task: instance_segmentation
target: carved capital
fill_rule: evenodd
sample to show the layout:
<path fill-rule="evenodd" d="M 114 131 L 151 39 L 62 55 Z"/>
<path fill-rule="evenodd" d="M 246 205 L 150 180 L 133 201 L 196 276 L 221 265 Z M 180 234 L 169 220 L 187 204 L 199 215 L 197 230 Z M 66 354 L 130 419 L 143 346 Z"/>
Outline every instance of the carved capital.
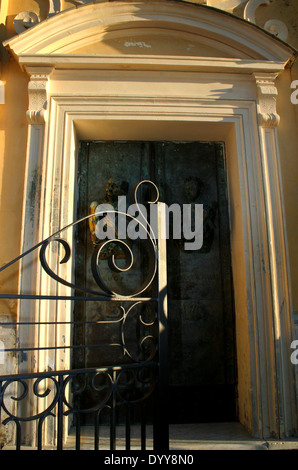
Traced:
<path fill-rule="evenodd" d="M 269 74 L 263 73 L 265 74 L 254 73 L 254 77 L 256 81 L 257 88 L 258 94 L 258 112 L 260 123 L 263 127 L 275 127 L 280 123 L 280 118 L 276 110 L 276 102 L 278 93 L 275 84 L 277 74 L 267 73 Z"/>
<path fill-rule="evenodd" d="M 27 70 L 30 75 L 30 80 L 28 86 L 29 103 L 29 107 L 27 113 L 27 117 L 30 124 L 42 123 L 46 121 L 47 98 L 48 88 L 48 84 L 49 78 L 53 68 L 51 67 L 27 67 Z"/>

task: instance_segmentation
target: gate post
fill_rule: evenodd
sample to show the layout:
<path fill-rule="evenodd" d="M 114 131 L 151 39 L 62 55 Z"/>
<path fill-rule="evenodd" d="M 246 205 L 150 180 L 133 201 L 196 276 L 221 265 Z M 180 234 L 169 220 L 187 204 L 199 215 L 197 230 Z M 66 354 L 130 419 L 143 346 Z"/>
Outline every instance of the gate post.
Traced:
<path fill-rule="evenodd" d="M 167 256 L 165 232 L 166 214 L 166 207 L 165 203 L 158 202 L 158 250 L 157 254 L 158 258 L 158 307 L 159 329 L 159 342 L 158 346 L 159 356 L 159 364 L 158 385 L 157 402 L 155 407 L 154 430 L 153 438 L 154 440 L 154 450 L 165 451 L 169 449 L 169 426 L 168 399 L 168 369 L 169 365 L 168 356 L 168 327 L 167 322 L 168 318 L 167 301 Z"/>

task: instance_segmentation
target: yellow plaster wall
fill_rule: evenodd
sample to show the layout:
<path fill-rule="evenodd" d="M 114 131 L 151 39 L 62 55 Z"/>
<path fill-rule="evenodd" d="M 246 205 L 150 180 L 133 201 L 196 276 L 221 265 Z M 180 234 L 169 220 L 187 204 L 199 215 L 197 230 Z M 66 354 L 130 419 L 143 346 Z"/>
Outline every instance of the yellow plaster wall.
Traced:
<path fill-rule="evenodd" d="M 266 5 L 260 5 L 256 12 L 256 21 L 259 26 L 264 27 L 266 22 L 271 19 L 275 19 L 283 21 L 286 25 L 288 29 L 289 33 L 287 40 L 287 42 L 293 46 L 297 49 L 298 47 L 298 4 L 297 0 L 273 0 L 270 4 Z"/>
<path fill-rule="evenodd" d="M 202 44 L 193 38 L 192 35 L 187 39 L 178 36 L 167 32 L 161 36 L 160 32 L 155 35 L 151 33 L 146 35 L 143 31 L 138 34 L 127 36 L 110 38 L 108 33 L 98 42 L 75 50 L 71 53 L 80 55 L 87 54 L 129 54 L 168 55 L 187 56 L 210 57 L 220 57 L 220 52 L 216 48 L 206 44 Z M 233 57 L 232 54 L 226 54 L 227 57 Z"/>
<path fill-rule="evenodd" d="M 7 220 L 7 224 L 1 224 L 0 231 L 2 246 L 0 250 L 0 265 L 20 252 L 20 229 L 22 209 L 27 124 L 25 115 L 27 107 L 27 77 L 13 60 L 9 60 L 6 53 L 1 45 L 1 58 L 0 79 L 5 82 L 6 104 L 0 106 L 0 169 L 1 193 L 0 212 L 1 220 Z M 297 188 L 298 184 L 297 163 L 297 139 L 298 105 L 293 105 L 290 101 L 291 91 L 290 87 L 291 81 L 298 79 L 298 60 L 290 71 L 283 73 L 278 80 L 278 111 L 281 117 L 281 123 L 278 129 L 280 144 L 281 165 L 287 230 L 287 234 L 292 283 L 292 290 L 294 311 L 298 311 L 298 290 L 294 287 L 298 285 L 298 251 L 296 218 L 297 220 Z M 268 5 L 264 5 L 257 8 L 256 13 L 257 24 L 263 27 L 268 19 L 279 19 L 285 22 L 289 30 L 288 42 L 298 49 L 298 0 L 274 0 Z M 0 0 L 0 42 L 16 34 L 13 25 L 13 20 L 18 13 L 26 10 L 35 12 L 43 20 L 47 18 L 49 6 L 48 1 L 40 0 Z M 246 2 L 242 0 L 209 0 L 208 4 L 215 7 L 227 9 L 235 14 L 242 14 Z M 110 52 L 118 48 L 117 44 L 107 43 L 101 52 Z M 74 8 L 74 2 L 65 0 L 61 0 L 61 9 Z M 168 44 L 165 53 L 169 53 Z M 198 0 L 193 3 L 204 3 Z M 117 52 L 126 52 L 122 50 Z"/>
<path fill-rule="evenodd" d="M 278 94 L 277 107 L 277 111 L 281 118 L 277 131 L 278 132 L 282 179 L 284 198 L 284 202 L 289 258 L 292 292 L 293 308 L 294 312 L 298 312 L 298 256 L 297 229 L 298 173 L 298 105 L 291 104 L 291 82 L 298 79 L 298 59 L 291 68 L 280 75 L 277 81 Z M 256 21 L 259 26 L 264 27 L 266 22 L 271 19 L 275 19 L 283 21 L 287 26 L 289 33 L 287 42 L 298 49 L 298 4 L 297 0 L 274 0 L 268 5 L 261 5 L 256 11 Z"/>
<path fill-rule="evenodd" d="M 14 61 L 8 59 L 2 47 L 0 79 L 6 82 L 6 105 L 0 105 L 0 137 L 0 161 L 2 189 L 1 202 L 1 214 L 7 214 L 8 207 L 13 208 L 14 215 L 8 225 L 15 224 L 15 220 L 21 221 L 23 178 L 23 171 L 25 163 L 26 122 L 25 113 L 27 108 L 26 97 L 26 90 L 27 78 Z M 298 79 L 298 60 L 290 72 L 283 73 L 278 80 L 278 111 L 282 119 L 278 131 L 280 142 L 281 165 L 289 252 L 292 285 L 293 305 L 294 311 L 298 311 L 298 290 L 294 287 L 298 285 L 298 252 L 296 219 L 297 215 L 296 203 L 297 199 L 297 141 L 298 105 L 293 105 L 290 101 L 291 91 L 290 87 L 291 81 Z M 262 5 L 256 9 L 257 24 L 263 27 L 267 20 L 276 18 L 285 22 L 289 30 L 288 42 L 298 49 L 298 0 L 274 0 L 268 5 Z M 0 41 L 16 35 L 13 25 L 13 20 L 18 13 L 26 10 L 35 12 L 42 21 L 47 18 L 49 6 L 49 2 L 42 0 L 1 0 L 0 7 Z M 4 262 L 10 254 L 17 254 L 20 247 L 20 236 L 18 231 L 12 236 L 7 237 L 8 229 L 1 226 L 0 230 L 1 238 L 8 241 L 4 242 L 4 249 L 0 251 L 0 263 Z M 246 1 L 240 0 L 209 0 L 208 5 L 229 10 L 235 14 L 242 15 Z M 102 53 L 108 53 L 114 50 L 121 52 L 118 44 L 108 43 L 103 45 Z M 10 170 L 18 168 L 13 177 L 15 183 L 12 190 L 6 182 L 10 177 Z M 61 9 L 74 8 L 74 3 L 66 0 L 61 0 Z M 136 53 L 152 52 L 150 49 L 136 47 Z M 164 53 L 169 53 L 168 46 Z M 204 3 L 198 0 L 193 3 Z M 183 49 L 187 50 L 187 44 Z M 133 52 L 131 47 L 129 53 Z"/>
<path fill-rule="evenodd" d="M 0 78 L 5 86 L 5 104 L 0 104 L 0 233 L 0 262 L 1 266 L 20 254 L 21 242 L 23 199 L 23 193 L 27 135 L 27 127 L 26 112 L 28 105 L 27 88 L 28 78 L 21 70 L 18 64 L 9 57 L 1 44 L 0 49 L 1 74 Z M 18 266 L 14 265 L 7 273 L 1 275 L 0 292 L 18 292 Z M 0 24 L 0 43 L 11 36 L 10 24 L 12 20 L 12 12 L 11 3 L 1 1 L 1 13 L 0 18 L 2 19 L 7 8 L 7 22 Z M 16 302 L 2 302 L 0 304 L 0 314 L 16 314 L 17 308 Z"/>
<path fill-rule="evenodd" d="M 297 109 L 298 105 L 292 105 L 290 98 L 291 92 L 293 91 L 290 87 L 293 77 L 289 70 L 282 73 L 277 80 L 278 89 L 277 110 L 281 119 L 277 130 L 278 134 L 282 182 L 283 190 L 285 214 L 285 218 L 289 256 L 290 271 L 292 288 L 293 307 L 294 311 L 298 311 L 298 293 L 297 289 L 298 283 L 298 271 L 297 267 L 298 263 L 297 224 L 298 178 L 298 172 L 297 151 L 298 147 L 297 116 Z"/>
<path fill-rule="evenodd" d="M 27 130 L 26 111 L 28 106 L 27 99 L 27 87 L 28 79 L 14 60 L 8 58 L 2 47 L 1 56 L 1 74 L 0 79 L 5 82 L 5 105 L 0 105 L 0 236 L 1 243 L 0 250 L 0 266 L 20 253 L 24 177 Z M 294 106 L 290 101 L 290 84 L 292 80 L 298 79 L 298 65 L 295 64 L 292 71 L 285 72 L 278 78 L 278 112 L 281 117 L 281 123 L 278 129 L 280 145 L 282 179 L 284 194 L 284 200 L 292 284 L 292 290 L 294 310 L 298 311 L 298 254 L 297 231 L 298 170 L 297 159 L 297 143 L 298 105 Z M 247 408 L 241 408 L 241 421 L 246 423 L 248 428 L 252 429 L 249 376 L 250 378 L 248 350 L 245 346 L 247 342 L 247 317 L 243 314 L 246 306 L 240 304 L 236 315 L 237 329 L 240 333 L 241 340 L 237 345 L 239 361 L 242 368 L 239 372 L 241 376 L 239 393 L 244 397 L 243 401 Z M 0 26 L 0 42 L 16 34 L 13 28 L 13 19 L 19 12 L 27 10 L 37 13 L 42 20 L 46 18 L 48 13 L 48 2 L 41 0 L 1 0 L 1 18 L 7 17 Z M 270 18 L 280 18 L 289 26 L 291 44 L 298 48 L 297 19 L 297 12 L 298 4 L 297 0 L 275 0 L 270 6 L 260 7 L 257 12 L 257 19 L 261 26 Z M 0 285 L 0 290 L 16 292 L 17 288 L 17 266 L 9 271 L 9 276 Z M 0 314 L 16 313 L 16 304 L 11 302 L 4 304 L 0 304 Z M 74 8 L 73 2 L 61 0 L 62 9 Z M 234 14 L 241 10 L 239 5 Z M 238 276 L 235 281 L 241 283 Z M 284 6 L 289 3 L 288 9 Z M 241 6 L 243 12 L 243 2 Z"/>

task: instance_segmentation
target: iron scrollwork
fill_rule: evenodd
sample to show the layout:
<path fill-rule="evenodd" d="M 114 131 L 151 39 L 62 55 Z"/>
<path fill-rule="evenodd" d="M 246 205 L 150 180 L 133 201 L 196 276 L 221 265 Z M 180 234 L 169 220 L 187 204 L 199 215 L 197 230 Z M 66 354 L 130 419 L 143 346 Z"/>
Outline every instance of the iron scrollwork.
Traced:
<path fill-rule="evenodd" d="M 157 202 L 159 195 L 158 188 L 151 181 L 145 180 L 132 187 L 132 198 L 141 215 L 137 218 L 125 212 L 119 211 L 104 211 L 96 212 L 84 217 L 62 229 L 41 243 L 40 254 L 40 261 L 43 268 L 47 274 L 59 283 L 76 290 L 82 291 L 86 293 L 104 297 L 135 297 L 141 295 L 151 284 L 156 274 L 157 266 L 157 249 L 156 238 L 153 230 L 146 218 L 140 219 L 142 215 L 138 199 L 138 192 L 141 186 L 145 185 L 149 187 L 153 196 L 147 203 L 153 204 Z M 100 291 L 96 291 L 73 283 L 63 279 L 54 272 L 50 267 L 47 261 L 46 254 L 49 244 L 55 242 L 59 243 L 63 248 L 65 253 L 59 264 L 66 264 L 71 258 L 71 249 L 68 241 L 61 237 L 61 234 L 68 229 L 74 227 L 88 219 L 95 219 L 108 214 L 112 214 L 132 221 L 139 226 L 146 235 L 142 240 L 144 247 L 148 254 L 149 264 L 149 268 L 148 273 L 141 286 L 134 292 L 124 295 L 110 288 L 104 280 L 100 270 L 101 255 L 107 246 L 111 244 L 118 247 L 122 253 L 125 263 L 124 267 L 119 266 L 116 261 L 116 257 L 112 250 L 109 254 L 107 258 L 109 268 L 116 273 L 128 272 L 132 267 L 134 263 L 134 256 L 131 248 L 127 240 L 122 240 L 117 238 L 105 240 L 95 245 L 91 260 L 91 264 L 93 277 Z"/>
<path fill-rule="evenodd" d="M 154 391 L 156 384 L 156 363 L 148 362 L 139 366 L 133 365 L 96 369 L 65 371 L 58 371 L 50 373 L 40 373 L 38 377 L 34 374 L 27 374 L 16 377 L 3 377 L 0 389 L 0 399 L 1 407 L 7 416 L 2 422 L 3 426 L 13 422 L 16 428 L 16 449 L 20 449 L 22 444 L 22 423 L 37 422 L 37 448 L 42 451 L 43 445 L 43 429 L 45 421 L 49 417 L 56 418 L 58 423 L 56 445 L 58 450 L 63 448 L 65 432 L 63 418 L 72 415 L 78 424 L 82 416 L 87 414 L 93 416 L 95 428 L 96 448 L 99 444 L 98 428 L 100 423 L 101 415 L 106 411 L 109 418 L 110 429 L 115 428 L 115 411 L 121 406 L 132 406 L 146 401 Z M 86 407 L 77 398 L 83 394 L 87 387 L 91 387 L 97 394 L 97 401 Z M 45 400 L 45 407 L 41 410 L 31 410 L 34 397 Z M 10 387 L 22 389 L 18 396 L 15 392 L 8 391 Z M 25 415 L 21 414 L 20 410 L 28 409 L 32 412 Z M 44 391 L 39 391 L 43 381 L 46 385 Z M 40 399 L 35 403 L 35 408 L 40 408 Z M 14 401 L 23 406 L 13 407 Z M 78 449 L 80 444 L 79 440 L 75 443 Z M 28 389 L 31 388 L 31 397 Z"/>
<path fill-rule="evenodd" d="M 141 283 L 128 293 L 123 293 L 109 285 L 105 277 L 108 268 L 113 273 L 126 275 L 133 268 L 135 261 L 135 241 L 119 239 L 103 240 L 95 244 L 91 258 L 91 273 L 97 287 L 82 286 L 63 278 L 58 266 L 67 264 L 72 258 L 72 251 L 69 241 L 62 235 L 69 229 L 74 228 L 93 217 L 101 217 L 105 212 L 90 214 L 61 229 L 0 269 L 2 271 L 35 250 L 39 250 L 39 259 L 44 272 L 56 282 L 73 290 L 74 295 L 54 296 L 44 294 L 14 295 L 13 298 L 29 299 L 86 300 L 107 302 L 114 300 L 120 308 L 121 314 L 117 316 L 90 323 L 119 325 L 120 335 L 119 342 L 111 345 L 121 348 L 123 361 L 118 365 L 102 366 L 70 370 L 36 372 L 0 377 L 0 408 L 4 413 L 3 426 L 14 422 L 16 431 L 16 448 L 22 448 L 22 424 L 32 422 L 37 423 L 37 446 L 40 450 L 43 446 L 44 424 L 48 418 L 55 419 L 57 424 L 57 449 L 63 449 L 64 418 L 73 416 L 77 427 L 84 415 L 93 415 L 95 425 L 95 448 L 98 448 L 98 428 L 102 413 L 107 412 L 110 417 L 111 435 L 115 436 L 116 417 L 116 408 L 123 406 L 128 410 L 146 401 L 156 389 L 158 364 L 157 360 L 158 342 L 158 310 L 155 305 L 157 299 L 150 295 L 144 296 L 151 288 L 157 272 L 157 241 L 152 227 L 142 215 L 138 199 L 141 186 L 149 188 L 151 193 L 147 203 L 155 203 L 158 199 L 158 188 L 149 181 L 142 181 L 132 189 L 132 200 L 140 210 L 141 215 L 137 218 L 123 211 L 114 210 L 114 214 L 140 226 L 147 237 L 137 242 L 144 244 L 141 254 L 146 255 L 149 264 Z M 87 402 L 84 396 L 86 390 L 92 391 L 95 401 Z M 117 253 L 121 252 L 121 256 L 115 256 L 112 250 L 106 250 L 110 243 L 117 247 Z M 56 268 L 51 267 L 52 259 L 49 253 L 55 252 Z M 79 431 L 75 446 L 80 447 Z M 12 298 L 12 296 L 1 295 L 2 298 Z M 102 266 L 105 261 L 105 269 L 102 273 Z M 105 249 L 105 257 L 100 256 Z M 78 345 L 83 348 L 91 346 Z M 73 324 L 80 323 L 73 320 Z M 111 449 L 114 444 L 111 440 Z"/>

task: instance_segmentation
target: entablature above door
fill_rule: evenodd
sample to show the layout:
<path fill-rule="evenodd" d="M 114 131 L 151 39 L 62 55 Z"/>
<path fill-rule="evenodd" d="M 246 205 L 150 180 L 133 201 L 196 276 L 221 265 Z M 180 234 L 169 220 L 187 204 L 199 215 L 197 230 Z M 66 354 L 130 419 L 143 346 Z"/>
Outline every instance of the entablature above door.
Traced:
<path fill-rule="evenodd" d="M 281 62 L 286 66 L 295 58 L 297 52 L 293 48 L 257 26 L 249 22 L 224 11 L 197 4 L 172 0 L 126 1 L 101 2 L 83 5 L 74 9 L 66 10 L 39 23 L 4 43 L 11 51 L 16 58 L 35 55 L 39 56 L 66 55 L 90 56 L 90 60 L 103 55 L 113 56 L 126 55 L 200 57 L 227 58 Z"/>

